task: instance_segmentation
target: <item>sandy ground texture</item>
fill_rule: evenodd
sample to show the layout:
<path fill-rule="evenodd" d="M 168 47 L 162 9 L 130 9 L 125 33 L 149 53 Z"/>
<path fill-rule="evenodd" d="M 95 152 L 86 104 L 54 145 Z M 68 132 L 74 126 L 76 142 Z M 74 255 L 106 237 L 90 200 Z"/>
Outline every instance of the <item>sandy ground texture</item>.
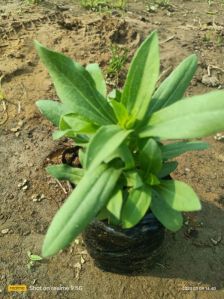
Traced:
<path fill-rule="evenodd" d="M 62 150 L 70 144 L 67 140 L 54 142 L 51 136 L 54 129 L 50 123 L 41 116 L 35 105 L 35 101 L 41 98 L 57 98 L 47 71 L 39 61 L 32 41 L 36 39 L 49 47 L 69 55 L 84 65 L 91 62 L 98 62 L 106 74 L 111 56 L 111 45 L 115 44 L 122 49 L 127 48 L 128 60 L 123 69 L 116 78 L 108 78 L 108 88 L 112 88 L 116 81 L 121 86 L 132 55 L 146 35 L 156 28 L 159 33 L 161 48 L 161 76 L 165 78 L 183 58 L 192 53 L 197 53 L 199 60 L 198 71 L 188 90 L 187 95 L 198 94 L 224 87 L 224 1 L 215 1 L 209 6 L 207 0 L 189 1 L 171 1 L 169 6 L 155 8 L 151 1 L 137 1 L 129 3 L 125 12 L 109 8 L 102 12 L 87 11 L 79 7 L 78 1 L 46 1 L 40 5 L 29 5 L 21 1 L 13 1 L 0 1 L 0 76 L 2 76 L 2 89 L 5 95 L 0 101 L 0 163 L 1 167 L 0 180 L 1 207 L 0 218 L 0 298 L 37 298 L 117 299 L 121 298 L 134 299 L 138 298 L 167 299 L 219 299 L 224 298 L 224 172 L 224 138 L 222 134 L 204 139 L 211 145 L 210 150 L 185 154 L 179 160 L 178 170 L 174 174 L 174 178 L 183 180 L 194 187 L 202 200 L 203 208 L 200 213 L 186 215 L 186 223 L 182 230 L 175 234 L 167 232 L 164 244 L 164 255 L 160 262 L 146 274 L 141 276 L 123 276 L 103 272 L 96 268 L 88 255 L 80 237 L 66 250 L 52 258 L 30 265 L 27 251 L 40 255 L 41 245 L 47 228 L 53 216 L 65 199 L 69 190 L 66 182 L 61 185 L 47 174 L 44 168 L 47 164 L 59 161 Z M 29 291 L 25 293 L 8 293 L 6 287 L 11 284 L 24 284 L 28 286 Z M 70 288 L 69 290 L 59 290 L 60 286 Z M 56 287 L 51 290 L 44 290 L 44 287 Z"/>

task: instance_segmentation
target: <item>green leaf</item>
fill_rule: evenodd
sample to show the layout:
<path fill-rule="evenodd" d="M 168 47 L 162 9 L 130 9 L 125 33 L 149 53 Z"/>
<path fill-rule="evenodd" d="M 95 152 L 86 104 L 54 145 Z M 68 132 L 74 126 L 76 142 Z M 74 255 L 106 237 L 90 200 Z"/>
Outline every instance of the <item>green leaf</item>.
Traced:
<path fill-rule="evenodd" d="M 115 191 L 109 201 L 107 205 L 107 209 L 115 218 L 119 220 L 121 215 L 121 210 L 123 202 L 123 200 L 122 191 L 120 189 L 116 188 Z"/>
<path fill-rule="evenodd" d="M 182 226 L 183 224 L 183 218 L 181 213 L 172 209 L 154 190 L 152 193 L 152 202 L 150 207 L 152 211 L 155 216 L 163 225 L 165 227 L 171 231 L 174 232 L 178 231 Z"/>
<path fill-rule="evenodd" d="M 64 105 L 58 102 L 51 100 L 39 100 L 35 102 L 37 103 L 36 104 L 42 114 L 56 126 L 59 126 L 59 122 L 62 115 L 67 113 L 70 112 L 68 108 Z"/>
<path fill-rule="evenodd" d="M 194 142 L 184 142 L 172 143 L 164 145 L 161 147 L 163 159 L 166 160 L 171 159 L 180 155 L 184 153 L 189 151 L 200 150 L 204 150 L 209 148 L 209 147 L 208 143 L 198 141 Z"/>
<path fill-rule="evenodd" d="M 82 166 L 83 167 L 84 167 L 85 155 L 85 153 L 83 149 L 79 149 L 78 154 L 80 162 Z"/>
<path fill-rule="evenodd" d="M 144 185 L 138 189 L 133 189 L 130 193 L 122 209 L 122 227 L 125 228 L 130 228 L 136 225 L 144 216 L 148 210 L 151 202 L 151 188 L 148 186 Z"/>
<path fill-rule="evenodd" d="M 125 177 L 126 181 L 126 186 L 129 187 L 133 187 L 131 188 L 136 189 L 142 187 L 144 184 L 141 177 L 137 171 L 135 170 L 129 170 L 131 171 L 126 171 L 123 173 Z"/>
<path fill-rule="evenodd" d="M 58 165 L 52 165 L 47 167 L 46 169 L 49 174 L 56 178 L 60 180 L 68 180 L 72 183 L 73 183 L 77 185 L 80 181 L 84 175 L 85 172 L 84 169 L 79 168 L 71 167 L 65 164 L 62 164 Z"/>
<path fill-rule="evenodd" d="M 120 127 L 125 127 L 125 123 L 128 121 L 129 117 L 129 116 L 128 112 L 126 108 L 121 102 L 117 102 L 116 100 L 110 100 L 110 103 L 113 109 L 115 115 L 118 121 L 118 123 L 122 126 Z"/>
<path fill-rule="evenodd" d="M 109 163 L 111 161 L 116 158 L 120 158 L 125 164 L 125 165 L 124 169 L 129 170 L 127 169 L 131 169 L 135 167 L 135 162 L 132 154 L 129 148 L 126 144 L 123 143 L 110 155 L 104 160 L 105 163 Z"/>
<path fill-rule="evenodd" d="M 166 80 L 164 80 L 154 94 L 151 102 L 149 112 L 150 114 L 158 110 L 170 105 L 174 103 L 182 98 L 194 75 L 196 71 L 197 67 L 197 57 L 194 53 L 182 61 L 178 67 L 170 74 Z"/>
<path fill-rule="evenodd" d="M 142 150 L 140 151 L 139 156 L 139 160 L 141 167 L 144 171 L 146 173 L 143 175 L 147 177 L 149 174 L 150 173 L 156 174 L 161 170 L 162 166 L 162 154 L 159 146 L 157 142 L 153 139 L 149 139 L 146 143 Z"/>
<path fill-rule="evenodd" d="M 114 89 L 108 94 L 108 98 L 109 102 L 111 100 L 116 100 L 118 102 L 122 101 L 121 100 L 121 98 L 122 94 L 120 90 Z"/>
<path fill-rule="evenodd" d="M 53 140 L 56 140 L 61 138 L 65 136 L 72 138 L 75 137 L 75 134 L 73 130 L 69 129 L 67 130 L 62 131 L 58 130 L 53 132 L 52 137 L 53 135 Z"/>
<path fill-rule="evenodd" d="M 171 208 L 176 210 L 179 211 L 186 211 L 184 212 L 193 211 L 197 211 L 201 209 L 201 205 L 200 201 L 198 197 L 191 187 L 183 182 L 172 180 L 163 180 L 165 181 L 161 181 L 161 185 L 159 185 L 156 189 L 159 195 Z"/>
<path fill-rule="evenodd" d="M 177 161 L 172 161 L 170 162 L 163 163 L 163 167 L 162 168 L 158 174 L 158 175 L 159 178 L 163 178 L 167 176 L 174 171 L 175 171 L 176 167 L 177 169 L 178 163 Z"/>
<path fill-rule="evenodd" d="M 137 51 L 132 61 L 125 83 L 122 95 L 122 102 L 127 109 L 129 113 L 141 121 L 147 113 L 151 98 L 153 92 L 159 75 L 159 52 L 158 37 L 156 32 L 154 32 L 145 40 Z"/>
<path fill-rule="evenodd" d="M 62 116 L 61 118 L 59 126 L 61 130 L 65 130 L 70 129 L 75 133 L 79 133 L 90 134 L 95 133 L 98 128 L 99 127 L 90 122 L 84 117 L 73 113 L 72 113 Z"/>
<path fill-rule="evenodd" d="M 97 215 L 98 216 L 96 216 L 98 220 L 104 220 L 108 219 L 110 214 L 108 210 L 107 211 L 106 207 L 103 207 Z"/>
<path fill-rule="evenodd" d="M 98 64 L 96 63 L 91 63 L 93 64 L 89 64 L 86 66 L 86 70 L 88 71 L 95 83 L 95 86 L 98 91 L 102 96 L 106 98 L 107 93 L 106 82 L 105 82 L 103 74 Z"/>
<path fill-rule="evenodd" d="M 153 175 L 155 174 L 150 173 L 148 177 L 146 179 L 146 183 L 151 186 L 160 185 L 160 181 L 157 176 Z"/>
<path fill-rule="evenodd" d="M 174 139 L 197 138 L 208 136 L 217 132 L 224 130 L 224 91 L 218 91 L 182 100 L 153 114 L 147 126 L 140 132 L 139 136 L 143 138 L 156 136 L 162 139 Z"/>
<path fill-rule="evenodd" d="M 56 214 L 47 232 L 42 249 L 42 256 L 47 257 L 53 255 L 71 243 L 85 228 L 106 204 L 110 198 L 122 170 L 110 167 L 104 164 L 102 164 L 97 167 L 86 172 L 83 178 Z"/>
<path fill-rule="evenodd" d="M 76 136 L 72 138 L 75 142 L 76 145 L 79 146 L 85 147 L 87 146 L 89 141 L 89 137 L 86 135 L 77 134 Z"/>
<path fill-rule="evenodd" d="M 87 70 L 70 58 L 60 53 L 55 52 L 48 49 L 43 46 L 39 42 L 35 41 L 36 49 L 43 63 L 44 63 L 48 70 L 54 83 L 57 93 L 62 102 L 74 113 L 81 115 L 94 123 L 101 125 L 109 124 L 115 122 L 113 111 L 105 98 L 99 93 L 95 87 L 95 83 Z"/>
<path fill-rule="evenodd" d="M 40 261 L 44 259 L 40 256 L 31 254 L 29 257 L 31 261 Z"/>
<path fill-rule="evenodd" d="M 132 131 L 130 131 L 124 130 L 119 127 L 115 125 L 107 125 L 109 126 L 105 126 L 101 127 L 93 137 L 90 142 L 87 148 L 86 155 L 85 167 L 88 168 L 91 166 L 93 168 L 100 164 L 103 161 L 108 157 L 116 150 Z"/>

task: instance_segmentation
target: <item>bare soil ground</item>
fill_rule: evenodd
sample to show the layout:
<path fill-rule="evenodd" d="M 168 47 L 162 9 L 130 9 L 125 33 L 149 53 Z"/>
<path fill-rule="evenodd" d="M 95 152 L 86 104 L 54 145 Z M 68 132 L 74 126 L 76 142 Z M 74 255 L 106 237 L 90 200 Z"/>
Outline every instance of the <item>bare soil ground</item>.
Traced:
<path fill-rule="evenodd" d="M 44 167 L 48 163 L 57 160 L 68 141 L 53 142 L 51 136 L 54 129 L 40 114 L 35 105 L 36 100 L 42 98 L 57 98 L 47 72 L 40 63 L 33 46 L 33 38 L 49 47 L 69 55 L 81 63 L 98 62 L 105 72 L 111 55 L 110 48 L 112 43 L 128 48 L 128 63 L 134 51 L 148 33 L 155 29 L 159 32 L 161 48 L 161 73 L 164 78 L 184 57 L 195 52 L 199 58 L 199 65 L 197 73 L 186 95 L 202 93 L 219 88 L 224 88 L 224 1 L 214 1 L 210 7 L 206 0 L 190 1 L 171 1 L 171 5 L 164 8 L 160 7 L 155 11 L 146 9 L 147 2 L 139 1 L 129 3 L 126 11 L 107 10 L 106 12 L 89 12 L 81 9 L 77 1 L 48 1 L 40 5 L 28 5 L 21 1 L 0 1 L 0 73 L 5 99 L 0 101 L 0 154 L 1 176 L 0 187 L 1 201 L 0 224 L 0 244 L 1 249 L 0 262 L 0 298 L 77 298 L 81 299 L 94 298 L 116 299 L 121 298 L 134 299 L 139 298 L 166 299 L 193 298 L 207 299 L 224 298 L 224 168 L 224 143 L 213 136 L 206 139 L 212 147 L 206 151 L 186 154 L 179 159 L 179 166 L 174 176 L 192 185 L 198 193 L 203 203 L 202 211 L 196 214 L 186 215 L 186 223 L 183 229 L 174 235 L 167 232 L 164 247 L 164 258 L 144 276 L 123 276 L 103 272 L 96 268 L 88 255 L 80 238 L 69 248 L 51 259 L 37 263 L 29 269 L 27 251 L 39 255 L 44 235 L 53 216 L 66 197 L 69 190 L 66 184 L 60 185 L 46 174 Z M 30 290 L 26 293 L 7 293 L 8 284 L 26 284 Z M 62 290 L 44 290 L 44 287 L 61 287 L 70 287 L 70 291 Z M 121 85 L 128 64 L 118 78 Z M 40 200 L 36 201 L 37 195 L 42 196 Z M 110 79 L 109 86 L 113 83 Z"/>

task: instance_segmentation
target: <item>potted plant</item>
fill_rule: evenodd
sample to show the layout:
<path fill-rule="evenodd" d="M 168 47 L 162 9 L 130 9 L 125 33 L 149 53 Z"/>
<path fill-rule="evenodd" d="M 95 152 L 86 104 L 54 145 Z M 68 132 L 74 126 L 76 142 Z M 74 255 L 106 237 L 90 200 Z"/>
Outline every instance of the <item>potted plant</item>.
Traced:
<path fill-rule="evenodd" d="M 190 150 L 201 150 L 209 147 L 206 143 L 199 141 L 185 141 L 191 138 L 201 138 L 215 133 L 224 129 L 224 91 L 218 91 L 188 98 L 182 98 L 197 68 L 197 59 L 195 55 L 188 56 L 168 77 L 160 86 L 156 87 L 159 76 L 159 48 L 157 32 L 152 32 L 145 40 L 135 54 L 130 66 L 123 90 L 114 90 L 107 95 L 105 82 L 98 64 L 89 64 L 85 68 L 70 58 L 46 48 L 36 41 L 36 50 L 49 72 L 61 102 L 46 100 L 38 100 L 37 105 L 42 113 L 60 129 L 52 134 L 55 139 L 66 136 L 74 140 L 81 167 L 72 167 L 65 164 L 48 166 L 47 171 L 58 179 L 66 179 L 73 183 L 76 187 L 56 214 L 46 234 L 41 254 L 45 257 L 52 256 L 70 244 L 84 230 L 84 238 L 90 253 L 96 260 L 96 264 L 102 268 L 125 273 L 137 271 L 145 264 L 150 265 L 156 256 L 164 236 L 164 227 L 173 232 L 179 231 L 183 223 L 182 212 L 197 211 L 201 209 L 200 201 L 192 188 L 183 182 L 171 179 L 170 174 L 177 168 L 177 162 L 169 160 Z M 151 257 L 147 258 L 148 252 L 152 251 Z"/>

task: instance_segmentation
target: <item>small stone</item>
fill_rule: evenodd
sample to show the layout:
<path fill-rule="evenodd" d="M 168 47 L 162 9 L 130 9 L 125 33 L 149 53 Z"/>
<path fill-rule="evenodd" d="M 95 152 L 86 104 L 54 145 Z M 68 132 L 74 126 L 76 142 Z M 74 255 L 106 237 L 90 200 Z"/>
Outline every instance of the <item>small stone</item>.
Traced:
<path fill-rule="evenodd" d="M 81 261 L 80 259 L 81 264 L 84 264 L 85 263 L 85 259 L 81 256 Z"/>
<path fill-rule="evenodd" d="M 20 128 L 21 127 L 14 127 L 16 128 L 11 128 L 10 131 L 13 132 L 18 132 Z"/>
<path fill-rule="evenodd" d="M 202 83 L 207 86 L 210 87 L 217 87 L 221 84 L 220 83 L 219 79 L 215 76 L 210 76 L 207 74 L 205 74 L 202 78 Z"/>
<path fill-rule="evenodd" d="M 79 239 L 75 239 L 75 241 L 74 241 L 76 245 L 79 245 L 80 242 Z"/>
<path fill-rule="evenodd" d="M 16 132 L 15 135 L 17 137 L 21 136 L 20 135 L 20 132 Z"/>
<path fill-rule="evenodd" d="M 79 263 L 74 264 L 74 268 L 76 268 L 80 270 L 81 270 L 81 263 L 77 262 Z"/>
<path fill-rule="evenodd" d="M 22 190 L 26 191 L 28 189 L 28 185 L 26 185 L 22 187 Z"/>
<path fill-rule="evenodd" d="M 43 194 L 39 195 L 41 194 L 34 194 L 33 196 L 32 194 L 31 200 L 32 198 L 33 202 L 41 202 L 44 198 L 45 200 L 45 195 Z"/>
<path fill-rule="evenodd" d="M 27 184 L 28 184 L 28 180 L 27 179 L 23 179 L 23 181 L 22 182 L 18 184 L 18 188 L 21 189 L 26 190 L 28 188 Z M 26 185 L 27 187 L 25 187 Z"/>
<path fill-rule="evenodd" d="M 215 140 L 220 141 L 224 140 L 224 135 L 220 133 L 217 133 L 214 137 Z"/>
<path fill-rule="evenodd" d="M 189 168 L 185 168 L 185 172 L 188 172 L 186 173 L 190 172 L 190 169 Z"/>
<path fill-rule="evenodd" d="M 7 229 L 4 229 L 0 232 L 5 235 L 6 233 L 7 235 L 9 231 L 8 227 Z"/>
<path fill-rule="evenodd" d="M 18 127 L 20 127 L 20 129 L 23 125 L 23 121 L 21 119 L 18 123 Z"/>

